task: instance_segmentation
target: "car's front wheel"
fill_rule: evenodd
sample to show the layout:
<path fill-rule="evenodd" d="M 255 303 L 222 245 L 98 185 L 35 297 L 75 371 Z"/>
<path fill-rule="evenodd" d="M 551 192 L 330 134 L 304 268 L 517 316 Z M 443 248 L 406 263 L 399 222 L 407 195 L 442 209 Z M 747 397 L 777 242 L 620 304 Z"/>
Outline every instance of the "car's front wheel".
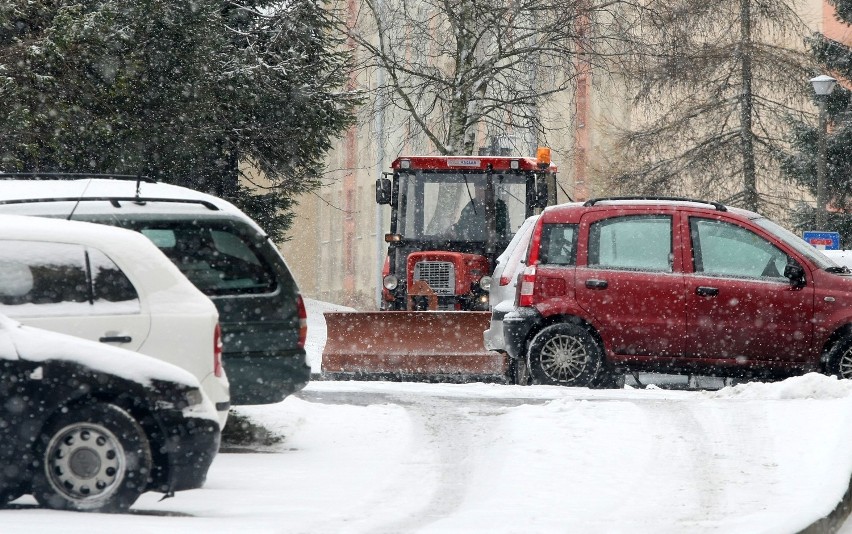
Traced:
<path fill-rule="evenodd" d="M 40 504 L 49 508 L 83 511 L 118 512 L 127 510 L 145 490 L 151 472 L 152 458 L 149 442 L 143 429 L 126 411 L 112 404 L 97 404 L 76 408 L 56 418 L 42 433 L 39 454 L 42 464 L 33 479 L 33 494 Z"/>
<path fill-rule="evenodd" d="M 534 337 L 529 349 L 530 371 L 536 382 L 545 384 L 575 386 L 589 386 L 597 376 L 603 365 L 603 350 L 587 329 L 580 325 L 569 323 L 559 323 L 545 328 Z"/>
<path fill-rule="evenodd" d="M 836 343 L 829 353 L 827 365 L 827 373 L 836 376 L 841 379 L 852 379 L 852 335 L 847 335 Z"/>

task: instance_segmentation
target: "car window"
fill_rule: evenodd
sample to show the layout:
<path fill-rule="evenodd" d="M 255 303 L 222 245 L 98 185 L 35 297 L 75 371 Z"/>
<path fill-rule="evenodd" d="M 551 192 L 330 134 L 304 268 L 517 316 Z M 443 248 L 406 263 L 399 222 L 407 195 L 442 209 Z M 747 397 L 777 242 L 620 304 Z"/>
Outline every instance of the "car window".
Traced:
<path fill-rule="evenodd" d="M 10 240 L 4 240 L 0 245 L 0 311 L 11 316 L 33 316 L 88 315 L 102 313 L 137 313 L 140 309 L 138 297 L 131 283 L 115 264 L 103 252 L 75 244 Z"/>
<path fill-rule="evenodd" d="M 659 271 L 672 272 L 672 217 L 667 215 L 639 215 L 615 217 L 595 222 L 590 226 L 588 261 L 589 266 L 617 269 Z"/>
<path fill-rule="evenodd" d="M 789 258 L 786 254 L 764 238 L 745 228 L 723 221 L 690 217 L 690 229 L 693 251 L 693 266 L 696 273 L 730 277 L 759 278 L 786 280 L 783 274 Z"/>
<path fill-rule="evenodd" d="M 107 307 L 114 309 L 113 304 L 120 303 L 126 304 L 129 310 L 139 310 L 139 297 L 131 282 L 118 266 L 101 251 L 90 248 L 87 249 L 89 266 L 91 273 L 93 305 L 100 308 Z"/>
<path fill-rule="evenodd" d="M 542 230 L 539 259 L 541 264 L 560 265 L 575 265 L 576 257 L 577 225 L 571 224 L 544 224 Z"/>
<path fill-rule="evenodd" d="M 278 285 L 272 269 L 259 253 L 258 246 L 252 242 L 248 236 L 229 224 L 212 221 L 198 221 L 183 223 L 168 222 L 135 223 L 134 227 L 154 242 L 176 265 L 192 283 L 208 296 L 261 293 L 274 291 Z"/>

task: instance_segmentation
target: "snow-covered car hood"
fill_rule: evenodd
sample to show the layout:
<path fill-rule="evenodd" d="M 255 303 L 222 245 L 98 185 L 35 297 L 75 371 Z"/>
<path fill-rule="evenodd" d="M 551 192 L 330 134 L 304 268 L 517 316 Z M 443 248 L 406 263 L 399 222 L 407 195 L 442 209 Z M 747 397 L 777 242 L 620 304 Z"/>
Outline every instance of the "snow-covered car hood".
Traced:
<path fill-rule="evenodd" d="M 107 373 L 148 386 L 155 380 L 167 381 L 195 388 L 200 388 L 198 381 L 191 373 L 171 364 L 134 352 L 62 334 L 22 325 L 18 322 L 0 314 L 0 340 L 7 334 L 17 354 L 4 350 L 0 341 L 0 358 L 10 359 L 15 357 L 25 360 L 38 362 L 52 360 L 61 360 L 72 361 L 96 371 Z"/>

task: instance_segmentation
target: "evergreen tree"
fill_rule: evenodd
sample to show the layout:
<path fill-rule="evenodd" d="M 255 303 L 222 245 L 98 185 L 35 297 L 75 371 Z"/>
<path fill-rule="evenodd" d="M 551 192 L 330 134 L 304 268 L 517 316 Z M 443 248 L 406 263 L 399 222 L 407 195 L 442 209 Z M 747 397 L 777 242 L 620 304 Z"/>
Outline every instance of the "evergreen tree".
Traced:
<path fill-rule="evenodd" d="M 237 202 L 278 238 L 289 223 L 291 197 L 319 186 L 324 160 L 334 138 L 352 121 L 358 95 L 344 89 L 348 79 L 347 56 L 334 29 L 334 16 L 318 2 L 301 0 L 285 3 L 254 2 L 243 5 L 212 0 L 190 2 L 97 0 L 85 3 L 43 0 L 0 3 L 0 94 L 7 111 L 0 119 L 0 170 L 9 171 L 107 172 L 145 175 L 216 194 Z M 274 186 L 261 194 L 239 185 L 239 164 L 242 160 L 264 172 Z"/>
<path fill-rule="evenodd" d="M 785 145 L 782 137 L 790 110 L 797 109 L 805 98 L 809 63 L 806 52 L 787 45 L 806 36 L 805 27 L 796 14 L 793 0 L 652 0 L 637 26 L 635 61 L 625 71 L 638 107 L 621 139 L 625 156 L 623 166 L 612 174 L 621 189 L 634 193 L 661 193 L 706 197 L 770 213 L 779 211 L 788 201 L 779 190 L 780 173 L 778 155 Z"/>
<path fill-rule="evenodd" d="M 852 242 L 852 145 L 852 116 L 849 112 L 852 94 L 839 84 L 828 98 L 826 106 L 830 124 L 826 142 L 826 170 L 825 183 L 829 210 L 826 227 L 819 230 L 837 231 L 841 233 L 842 246 L 849 247 Z M 817 147 L 819 136 L 817 119 L 790 121 L 793 149 L 784 155 L 783 168 L 786 175 L 806 189 L 815 197 L 817 188 Z M 852 49 L 817 32 L 808 41 L 813 54 L 824 70 L 841 79 L 852 80 Z M 794 225 L 801 230 L 815 229 L 816 206 L 803 204 L 795 211 Z M 841 22 L 852 23 L 852 0 L 830 0 L 837 10 L 837 17 Z M 815 108 L 817 104 L 816 98 L 812 93 Z"/>

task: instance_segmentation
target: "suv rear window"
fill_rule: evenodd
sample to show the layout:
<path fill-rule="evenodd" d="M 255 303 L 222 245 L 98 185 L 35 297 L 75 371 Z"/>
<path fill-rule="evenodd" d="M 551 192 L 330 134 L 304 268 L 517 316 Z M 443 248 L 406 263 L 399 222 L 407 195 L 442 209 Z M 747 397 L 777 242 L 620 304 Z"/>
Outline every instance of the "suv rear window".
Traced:
<path fill-rule="evenodd" d="M 192 283 L 208 296 L 239 294 L 251 294 L 273 292 L 277 286 L 273 270 L 258 252 L 258 248 L 250 239 L 231 224 L 214 221 L 197 221 L 180 223 L 164 222 L 133 223 L 134 227 L 149 239 L 168 256 Z"/>

